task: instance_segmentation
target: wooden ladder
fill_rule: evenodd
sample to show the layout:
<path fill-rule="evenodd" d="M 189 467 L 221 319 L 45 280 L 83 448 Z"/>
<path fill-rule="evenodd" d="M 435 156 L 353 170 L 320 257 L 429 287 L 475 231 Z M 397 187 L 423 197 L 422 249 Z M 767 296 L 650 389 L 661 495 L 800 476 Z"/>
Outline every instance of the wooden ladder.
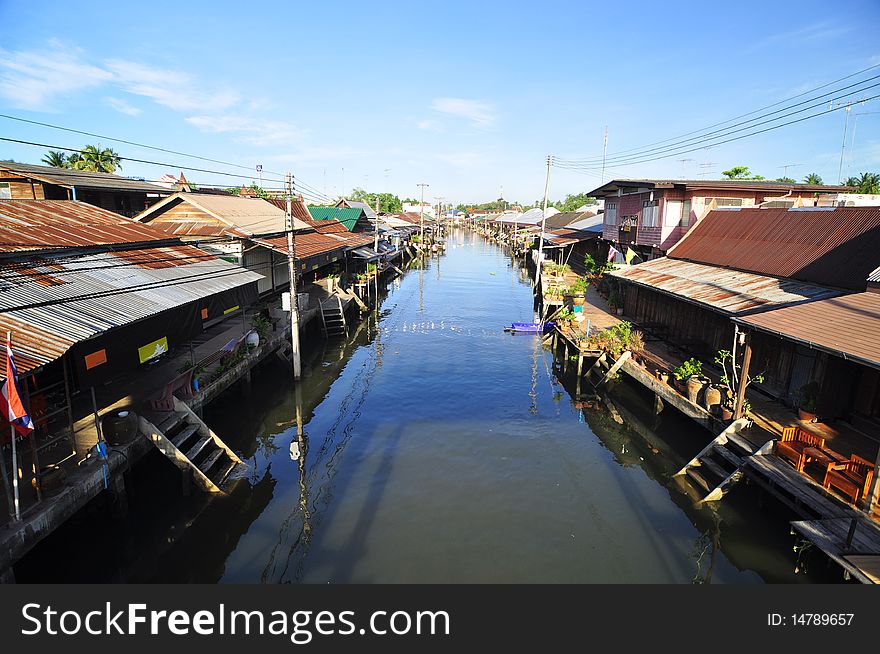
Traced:
<path fill-rule="evenodd" d="M 757 449 L 738 433 L 752 425 L 748 418 L 740 418 L 732 423 L 726 428 L 681 469 L 673 476 L 682 480 L 686 478 L 691 480 L 700 490 L 702 497 L 696 505 L 720 500 L 743 476 L 742 468 L 749 456 L 766 454 L 772 451 L 772 440 Z"/>
<path fill-rule="evenodd" d="M 338 336 L 348 333 L 348 328 L 340 296 L 335 296 L 336 302 L 334 305 L 331 300 L 319 303 L 325 337 Z M 330 304 L 325 307 L 325 302 Z"/>
<path fill-rule="evenodd" d="M 246 465 L 185 403 L 174 397 L 174 410 L 156 426 L 141 415 L 139 422 L 140 431 L 176 466 L 187 475 L 191 473 L 195 482 L 205 491 L 211 493 L 223 493 L 222 486 L 237 467 Z"/>

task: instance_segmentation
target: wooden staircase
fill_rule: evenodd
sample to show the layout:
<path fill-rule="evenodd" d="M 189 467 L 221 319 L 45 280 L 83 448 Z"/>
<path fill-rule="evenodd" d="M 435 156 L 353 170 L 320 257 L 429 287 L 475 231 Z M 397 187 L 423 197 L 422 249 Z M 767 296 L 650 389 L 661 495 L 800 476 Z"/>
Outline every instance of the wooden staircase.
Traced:
<path fill-rule="evenodd" d="M 738 433 L 751 426 L 751 421 L 744 417 L 732 423 L 682 468 L 674 477 L 683 480 L 687 478 L 699 488 L 702 497 L 696 504 L 720 500 L 743 476 L 742 469 L 748 457 L 772 452 L 772 439 L 757 449 Z"/>
<path fill-rule="evenodd" d="M 191 474 L 194 481 L 204 490 L 211 493 L 223 493 L 222 485 L 238 467 L 246 465 L 186 404 L 174 397 L 174 410 L 166 414 L 157 427 L 141 415 L 140 420 L 140 431 L 176 466 L 185 474 Z"/>
<path fill-rule="evenodd" d="M 319 303 L 320 312 L 322 320 L 323 330 L 326 337 L 348 335 L 348 328 L 342 303 L 340 296 L 334 296 L 323 302 Z"/>

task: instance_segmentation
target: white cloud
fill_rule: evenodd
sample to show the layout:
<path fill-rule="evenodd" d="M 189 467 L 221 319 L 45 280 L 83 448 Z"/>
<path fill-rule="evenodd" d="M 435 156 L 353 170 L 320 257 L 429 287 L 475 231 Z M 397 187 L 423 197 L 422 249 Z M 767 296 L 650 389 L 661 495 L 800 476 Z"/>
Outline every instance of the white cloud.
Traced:
<path fill-rule="evenodd" d="M 150 98 L 156 103 L 178 111 L 191 111 L 209 108 L 216 110 L 221 110 L 231 107 L 239 101 L 239 95 L 233 91 L 225 89 L 210 91 L 200 88 L 189 74 L 181 71 L 157 68 L 140 63 L 123 60 L 110 60 L 106 62 L 107 69 L 113 73 L 115 81 L 125 90 L 130 93 Z"/>
<path fill-rule="evenodd" d="M 494 107 L 488 103 L 481 101 L 458 98 L 437 98 L 432 103 L 431 108 L 438 112 L 465 118 L 469 120 L 475 125 L 479 127 L 488 127 L 495 123 L 496 118 Z"/>
<path fill-rule="evenodd" d="M 431 119 L 427 119 L 416 122 L 417 128 L 423 130 L 440 131 L 440 126 L 439 122 Z"/>
<path fill-rule="evenodd" d="M 131 104 L 124 99 L 113 97 L 106 97 L 105 101 L 115 110 L 128 115 L 135 116 L 141 114 L 143 110 Z"/>
<path fill-rule="evenodd" d="M 193 116 L 186 118 L 186 122 L 206 132 L 215 133 L 226 133 L 239 135 L 236 140 L 254 145 L 285 145 L 299 142 L 305 136 L 305 132 L 284 121 L 263 120 L 250 116 L 238 114 L 226 114 L 224 115 L 207 115 Z"/>
<path fill-rule="evenodd" d="M 99 86 L 111 80 L 113 75 L 104 69 L 84 62 L 79 49 L 65 49 L 58 41 L 50 41 L 48 50 L 36 52 L 12 52 L 0 49 L 0 95 L 17 108 L 39 111 L 54 111 L 61 96 Z"/>
<path fill-rule="evenodd" d="M 477 153 L 467 152 L 461 152 L 457 153 L 440 154 L 436 158 L 455 167 L 472 167 L 480 165 L 484 162 L 483 156 Z"/>

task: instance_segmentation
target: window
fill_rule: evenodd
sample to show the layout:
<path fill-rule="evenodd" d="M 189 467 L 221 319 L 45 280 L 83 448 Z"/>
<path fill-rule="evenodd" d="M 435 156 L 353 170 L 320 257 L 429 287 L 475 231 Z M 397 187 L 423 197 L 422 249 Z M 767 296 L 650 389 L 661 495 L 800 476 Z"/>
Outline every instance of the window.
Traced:
<path fill-rule="evenodd" d="M 657 201 L 644 201 L 642 205 L 642 221 L 641 223 L 643 227 L 654 227 L 658 226 L 658 210 Z"/>
<path fill-rule="evenodd" d="M 683 204 L 681 200 L 669 200 L 666 204 L 664 215 L 664 222 L 666 226 L 679 226 L 681 223 Z"/>
<path fill-rule="evenodd" d="M 710 205 L 714 199 L 717 207 L 739 207 L 743 206 L 743 198 L 733 198 L 711 197 L 705 197 L 705 204 Z"/>
<path fill-rule="evenodd" d="M 682 205 L 681 215 L 680 220 L 678 224 L 681 227 L 688 227 L 690 223 L 691 209 L 691 200 L 685 200 Z"/>
<path fill-rule="evenodd" d="M 608 225 L 615 225 L 617 221 L 617 204 L 613 202 L 606 202 L 604 223 Z"/>
<path fill-rule="evenodd" d="M 0 183 L 0 199 L 11 199 L 11 189 L 9 183 Z"/>

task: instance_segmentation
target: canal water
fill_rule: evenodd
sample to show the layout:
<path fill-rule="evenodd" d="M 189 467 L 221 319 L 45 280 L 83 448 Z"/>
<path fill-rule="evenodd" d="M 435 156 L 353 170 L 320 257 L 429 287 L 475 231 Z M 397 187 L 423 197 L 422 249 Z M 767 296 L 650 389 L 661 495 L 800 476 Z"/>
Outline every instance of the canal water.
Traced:
<path fill-rule="evenodd" d="M 643 389 L 618 384 L 613 397 L 627 425 L 616 424 L 603 409 L 577 408 L 571 398 L 571 380 L 556 372 L 551 353 L 541 348 L 536 337 L 503 332 L 512 321 L 532 321 L 532 294 L 526 273 L 497 246 L 466 230 L 452 230 L 446 252 L 392 282 L 379 312 L 356 325 L 348 342 L 311 341 L 302 385 L 296 390 L 283 363 L 270 363 L 255 372 L 251 396 L 232 391 L 205 412 L 205 421 L 248 462 L 248 469 L 229 496 L 208 501 L 200 494 L 181 497 L 176 470 L 157 454 L 138 471 L 137 494 L 126 520 L 110 520 L 101 508 L 79 518 L 37 549 L 17 572 L 20 580 L 363 583 L 380 582 L 579 582 L 735 583 L 816 581 L 817 571 L 795 573 L 796 559 L 785 513 L 772 506 L 759 509 L 757 491 L 741 485 L 722 502 L 718 512 L 695 509 L 670 475 L 706 443 L 707 433 L 670 409 L 655 417 Z"/>

